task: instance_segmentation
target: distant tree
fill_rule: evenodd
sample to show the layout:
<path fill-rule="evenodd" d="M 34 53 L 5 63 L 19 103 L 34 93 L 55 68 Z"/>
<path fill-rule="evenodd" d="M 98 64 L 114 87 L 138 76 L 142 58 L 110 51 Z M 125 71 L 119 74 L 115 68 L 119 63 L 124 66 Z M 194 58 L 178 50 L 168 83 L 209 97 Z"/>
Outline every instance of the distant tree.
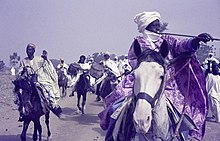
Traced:
<path fill-rule="evenodd" d="M 169 24 L 165 22 L 163 23 L 162 24 L 159 31 L 162 32 L 169 29 L 167 27 L 168 25 Z"/>
<path fill-rule="evenodd" d="M 19 63 L 20 59 L 20 56 L 18 56 L 17 52 L 15 52 L 11 55 L 10 56 L 10 65 L 14 67 L 15 66 Z"/>
<path fill-rule="evenodd" d="M 4 61 L 0 61 L 0 71 L 3 71 L 5 67 L 5 65 Z"/>

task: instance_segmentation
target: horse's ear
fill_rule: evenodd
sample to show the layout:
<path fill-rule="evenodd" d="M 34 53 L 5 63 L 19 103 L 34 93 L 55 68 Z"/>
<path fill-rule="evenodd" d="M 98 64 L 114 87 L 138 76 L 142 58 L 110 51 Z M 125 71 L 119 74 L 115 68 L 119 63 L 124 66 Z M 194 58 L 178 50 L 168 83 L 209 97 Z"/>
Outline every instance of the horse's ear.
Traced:
<path fill-rule="evenodd" d="M 133 43 L 134 48 L 134 52 L 136 56 L 139 56 L 141 53 L 141 47 L 137 39 L 135 39 Z"/>
<path fill-rule="evenodd" d="M 15 79 L 14 81 L 11 82 L 16 86 L 18 85 L 18 83 Z"/>

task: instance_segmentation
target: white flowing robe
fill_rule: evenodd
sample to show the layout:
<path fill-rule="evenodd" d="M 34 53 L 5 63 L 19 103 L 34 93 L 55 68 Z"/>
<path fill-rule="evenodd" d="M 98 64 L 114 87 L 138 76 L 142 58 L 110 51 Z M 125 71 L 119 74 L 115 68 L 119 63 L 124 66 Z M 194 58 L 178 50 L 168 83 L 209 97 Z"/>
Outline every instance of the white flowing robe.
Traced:
<path fill-rule="evenodd" d="M 58 83 L 58 77 L 55 69 L 53 65 L 50 60 L 44 60 L 42 57 L 36 56 L 31 60 L 26 57 L 21 62 L 21 68 L 25 66 L 29 66 L 33 68 L 33 70 L 37 73 L 38 77 L 38 82 L 46 87 L 47 93 L 45 93 L 45 97 L 52 102 L 54 103 L 58 102 L 56 100 L 60 98 L 60 93 Z"/>
<path fill-rule="evenodd" d="M 210 73 L 210 75 L 209 73 L 206 79 L 206 86 L 209 98 L 210 108 L 213 115 L 215 116 L 216 122 L 220 122 L 220 76 L 218 75 L 214 75 Z"/>

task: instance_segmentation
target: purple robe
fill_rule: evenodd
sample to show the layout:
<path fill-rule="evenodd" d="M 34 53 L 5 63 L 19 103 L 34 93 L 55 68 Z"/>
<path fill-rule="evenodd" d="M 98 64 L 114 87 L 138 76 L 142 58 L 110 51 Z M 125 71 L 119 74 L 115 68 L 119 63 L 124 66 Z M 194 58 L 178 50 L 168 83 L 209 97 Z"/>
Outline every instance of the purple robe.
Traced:
<path fill-rule="evenodd" d="M 185 105 L 185 110 L 187 114 L 194 122 L 198 129 L 199 130 L 191 130 L 189 135 L 201 141 L 205 132 L 205 121 L 208 111 L 208 103 L 206 87 L 205 82 L 205 76 L 195 55 L 194 54 L 190 60 L 189 64 L 185 65 L 187 62 L 185 61 L 179 62 L 171 67 L 167 71 L 167 79 L 165 93 L 166 97 L 170 100 L 180 113 L 182 113 Z M 108 126 L 108 122 L 107 115 L 109 109 L 114 102 L 120 98 L 132 94 L 133 90 L 134 79 L 136 79 L 132 73 L 126 76 L 117 87 L 115 91 L 113 91 L 110 95 L 106 97 L 105 101 L 106 107 L 99 115 L 101 127 L 105 130 Z M 191 44 L 192 39 L 182 39 L 184 40 L 177 39 L 171 36 L 162 36 L 159 40 L 154 43 L 156 48 L 155 50 L 158 51 L 163 40 L 166 40 L 169 45 L 169 49 L 168 60 L 172 59 L 185 52 L 196 52 L 195 47 L 192 47 Z M 130 49 L 128 55 L 129 62 L 133 69 L 137 68 L 137 57 L 134 52 L 134 45 L 132 44 Z M 136 37 L 141 47 L 142 51 L 147 48 L 152 48 L 151 44 L 142 37 Z M 188 85 L 188 77 L 190 80 Z M 187 90 L 189 91 L 187 95 Z"/>

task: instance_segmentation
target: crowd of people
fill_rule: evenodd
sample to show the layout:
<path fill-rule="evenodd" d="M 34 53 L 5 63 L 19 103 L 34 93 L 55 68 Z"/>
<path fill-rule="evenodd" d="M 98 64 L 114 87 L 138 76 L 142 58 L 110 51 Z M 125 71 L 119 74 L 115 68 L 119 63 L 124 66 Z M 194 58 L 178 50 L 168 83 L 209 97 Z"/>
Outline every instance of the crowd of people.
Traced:
<path fill-rule="evenodd" d="M 22 77 L 22 72 L 25 67 L 28 66 L 37 74 L 37 80 L 36 85 L 40 86 L 43 89 L 44 95 L 47 100 L 48 104 L 51 109 L 59 118 L 62 117 L 61 109 L 58 103 L 61 96 L 61 92 L 58 85 L 58 76 L 57 72 L 61 70 L 68 79 L 68 87 L 73 88 L 73 92 L 69 95 L 74 97 L 74 91 L 75 85 L 79 79 L 80 75 L 85 71 L 89 72 L 94 62 L 103 67 L 99 70 L 103 72 L 107 70 L 113 73 L 116 78 L 117 78 L 119 82 L 125 71 L 130 71 L 131 67 L 130 69 L 127 59 L 119 60 L 116 55 L 115 59 L 110 59 L 110 53 L 107 52 L 103 54 L 103 59 L 98 62 L 93 61 L 96 59 L 90 56 L 86 58 L 85 54 L 80 56 L 78 62 L 74 62 L 71 64 L 79 64 L 78 68 L 77 74 L 73 75 L 69 72 L 69 65 L 65 62 L 64 58 L 60 58 L 60 63 L 56 66 L 54 66 L 48 57 L 48 52 L 45 50 L 42 51 L 42 55 L 40 56 L 35 55 L 36 46 L 32 43 L 29 43 L 26 48 L 27 57 L 21 60 L 21 64 L 16 76 L 17 78 Z M 99 84 L 100 85 L 102 80 L 106 77 L 106 73 L 101 73 L 101 76 L 97 77 L 93 75 L 89 75 L 90 77 L 90 85 L 95 87 Z M 23 121 L 22 117 L 23 115 L 22 111 L 20 106 L 19 111 L 20 113 L 19 121 Z M 15 68 L 11 68 L 12 75 L 15 75 Z M 97 101 L 101 100 L 99 96 L 97 96 Z M 16 96 L 18 92 L 15 92 Z"/>

